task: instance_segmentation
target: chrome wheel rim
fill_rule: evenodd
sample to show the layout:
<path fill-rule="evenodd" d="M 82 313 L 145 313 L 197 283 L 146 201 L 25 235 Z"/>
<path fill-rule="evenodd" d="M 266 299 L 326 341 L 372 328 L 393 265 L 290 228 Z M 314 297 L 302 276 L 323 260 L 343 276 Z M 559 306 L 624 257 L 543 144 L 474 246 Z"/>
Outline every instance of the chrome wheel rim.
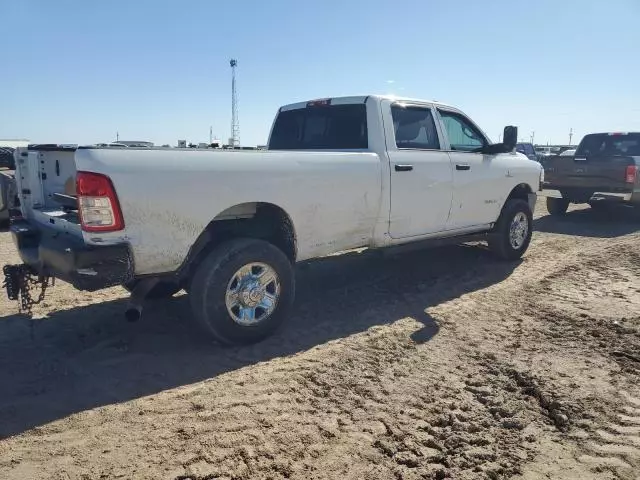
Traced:
<path fill-rule="evenodd" d="M 519 211 L 515 216 L 511 223 L 510 227 L 509 238 L 511 246 L 516 250 L 522 248 L 525 242 L 529 232 L 529 221 L 525 213 Z"/>
<path fill-rule="evenodd" d="M 227 310 L 233 321 L 242 326 L 254 326 L 266 320 L 274 311 L 277 305 L 281 289 L 280 281 L 276 272 L 272 267 L 264 263 L 257 262 L 248 264 L 240 268 L 232 277 L 227 286 L 225 300 Z"/>

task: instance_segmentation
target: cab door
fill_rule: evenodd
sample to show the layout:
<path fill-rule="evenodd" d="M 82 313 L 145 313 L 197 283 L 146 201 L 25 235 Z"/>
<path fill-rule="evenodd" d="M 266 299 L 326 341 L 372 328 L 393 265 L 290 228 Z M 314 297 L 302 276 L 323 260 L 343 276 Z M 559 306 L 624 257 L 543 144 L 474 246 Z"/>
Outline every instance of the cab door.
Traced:
<path fill-rule="evenodd" d="M 505 163 L 496 159 L 497 155 L 490 155 L 473 152 L 490 143 L 484 134 L 472 121 L 459 111 L 438 106 L 437 113 L 445 137 L 446 147 L 452 164 L 453 188 L 451 211 L 447 224 L 447 229 L 453 230 L 488 224 L 496 221 L 504 201 L 504 183 L 509 173 Z"/>
<path fill-rule="evenodd" d="M 389 231 L 392 238 L 397 239 L 418 236 L 443 231 L 446 227 L 452 200 L 452 172 L 451 161 L 447 152 L 441 149 L 442 144 L 433 106 L 429 104 L 414 104 L 390 103 L 390 108 L 393 125 L 385 125 L 385 132 L 387 140 L 387 149 L 390 162 L 390 196 Z"/>

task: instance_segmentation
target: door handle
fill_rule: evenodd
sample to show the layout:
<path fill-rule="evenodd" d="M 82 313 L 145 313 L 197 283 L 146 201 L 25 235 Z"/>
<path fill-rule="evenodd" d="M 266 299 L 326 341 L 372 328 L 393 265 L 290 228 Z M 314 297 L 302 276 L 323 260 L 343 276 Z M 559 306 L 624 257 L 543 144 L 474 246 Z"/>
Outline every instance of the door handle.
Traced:
<path fill-rule="evenodd" d="M 412 171 L 413 169 L 413 165 L 408 165 L 396 164 L 394 168 L 395 168 L 395 171 L 400 172 Z"/>
<path fill-rule="evenodd" d="M 470 170 L 471 168 L 472 167 L 468 164 L 456 164 L 456 170 L 463 171 Z"/>

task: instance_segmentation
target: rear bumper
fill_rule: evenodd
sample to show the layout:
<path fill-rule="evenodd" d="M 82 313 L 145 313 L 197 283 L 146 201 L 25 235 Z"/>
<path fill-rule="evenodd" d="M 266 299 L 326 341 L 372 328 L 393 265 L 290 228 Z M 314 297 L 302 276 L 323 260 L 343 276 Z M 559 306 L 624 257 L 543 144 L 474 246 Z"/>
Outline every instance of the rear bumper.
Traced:
<path fill-rule="evenodd" d="M 68 234 L 45 228 L 32 226 L 28 221 L 20 221 L 11 225 L 10 229 L 15 244 L 23 262 L 33 268 L 37 273 L 58 278 L 71 284 L 78 290 L 93 291 L 125 283 L 133 278 L 133 262 L 129 247 L 125 244 L 102 246 L 87 245 L 82 241 Z"/>
<path fill-rule="evenodd" d="M 564 196 L 570 199 L 578 199 L 586 201 L 594 200 L 599 201 L 603 200 L 606 201 L 630 203 L 640 203 L 640 194 L 634 192 L 630 190 L 624 191 L 611 191 L 614 189 L 608 189 L 604 188 L 598 189 L 594 189 L 571 187 L 563 187 L 551 184 L 545 184 L 540 195 L 547 197 L 554 197 L 558 198 L 562 197 L 564 191 Z"/>

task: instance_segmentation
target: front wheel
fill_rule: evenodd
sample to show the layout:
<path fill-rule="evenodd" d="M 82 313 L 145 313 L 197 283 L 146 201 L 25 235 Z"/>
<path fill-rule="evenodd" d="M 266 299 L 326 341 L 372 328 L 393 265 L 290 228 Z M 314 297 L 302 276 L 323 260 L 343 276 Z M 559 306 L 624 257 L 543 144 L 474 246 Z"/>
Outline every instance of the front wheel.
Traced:
<path fill-rule="evenodd" d="M 226 344 L 247 344 L 259 342 L 274 333 L 286 320 L 294 300 L 295 290 L 295 282 L 293 266 L 285 254 L 275 246 L 265 241 L 253 239 L 236 239 L 219 246 L 209 253 L 198 267 L 191 282 L 190 297 L 194 317 L 199 325 L 209 334 L 217 340 Z"/>
<path fill-rule="evenodd" d="M 514 260 L 520 258 L 526 251 L 531 241 L 533 220 L 531 209 L 526 201 L 515 199 L 507 201 L 503 208 L 499 218 L 489 240 L 489 246 L 492 252 L 499 258 L 505 260 Z"/>

